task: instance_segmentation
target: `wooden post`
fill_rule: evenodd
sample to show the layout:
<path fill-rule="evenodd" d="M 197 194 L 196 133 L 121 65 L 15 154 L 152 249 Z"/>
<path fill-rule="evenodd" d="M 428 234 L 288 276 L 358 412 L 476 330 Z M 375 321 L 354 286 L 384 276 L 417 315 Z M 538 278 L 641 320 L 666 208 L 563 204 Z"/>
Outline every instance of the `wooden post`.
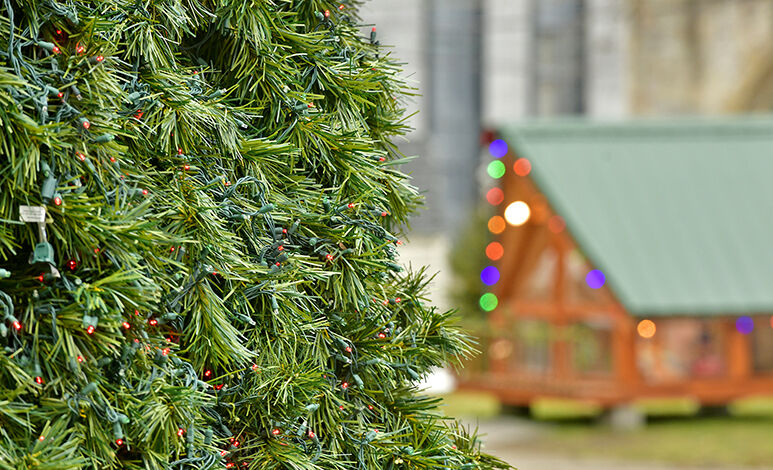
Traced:
<path fill-rule="evenodd" d="M 556 249 L 558 258 L 555 275 L 555 281 L 553 298 L 554 298 L 555 313 L 551 320 L 551 325 L 557 334 L 551 346 L 553 363 L 553 376 L 557 379 L 565 379 L 570 375 L 569 350 L 566 335 L 567 320 L 566 303 L 566 277 L 567 273 L 566 264 L 568 260 L 566 243 L 558 237 L 553 237 L 556 241 Z"/>
<path fill-rule="evenodd" d="M 729 377 L 734 380 L 749 378 L 752 374 L 752 369 L 749 339 L 749 335 L 743 335 L 736 330 L 734 319 L 724 319 L 720 320 L 723 326 L 722 331 L 725 336 L 727 364 Z"/>
<path fill-rule="evenodd" d="M 620 392 L 621 400 L 628 400 L 632 398 L 641 381 L 637 363 L 636 352 L 635 320 L 628 315 L 619 315 L 615 322 L 612 348 L 612 352 L 614 364 L 614 373 Z M 622 306 L 616 304 L 615 308 L 622 310 Z"/>

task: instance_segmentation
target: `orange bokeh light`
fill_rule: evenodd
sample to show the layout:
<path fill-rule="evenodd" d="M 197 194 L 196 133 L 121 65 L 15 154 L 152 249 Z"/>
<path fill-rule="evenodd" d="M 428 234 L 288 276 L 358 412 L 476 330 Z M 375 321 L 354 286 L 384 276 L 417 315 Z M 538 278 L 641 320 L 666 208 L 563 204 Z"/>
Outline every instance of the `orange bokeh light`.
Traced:
<path fill-rule="evenodd" d="M 531 169 L 531 164 L 529 160 L 525 158 L 518 158 L 514 164 L 514 169 L 515 173 L 519 176 L 526 176 L 530 173 Z"/>
<path fill-rule="evenodd" d="M 548 220 L 548 227 L 551 232 L 555 233 L 559 233 L 564 230 L 566 224 L 563 218 L 559 216 L 555 215 Z"/>
<path fill-rule="evenodd" d="M 504 249 L 501 243 L 497 242 L 492 242 L 487 245 L 485 252 L 488 258 L 494 261 L 501 259 L 504 253 Z"/>
<path fill-rule="evenodd" d="M 655 335 L 656 331 L 656 326 L 654 322 L 650 320 L 646 319 L 639 322 L 637 326 L 637 332 L 641 337 L 646 339 L 651 338 Z"/>
<path fill-rule="evenodd" d="M 497 215 L 490 218 L 488 222 L 488 228 L 491 232 L 495 234 L 499 234 L 503 232 L 506 227 L 506 223 L 503 217 Z"/>
<path fill-rule="evenodd" d="M 500 188 L 496 187 L 491 189 L 487 193 L 486 198 L 490 205 L 499 205 L 504 199 L 504 193 Z"/>

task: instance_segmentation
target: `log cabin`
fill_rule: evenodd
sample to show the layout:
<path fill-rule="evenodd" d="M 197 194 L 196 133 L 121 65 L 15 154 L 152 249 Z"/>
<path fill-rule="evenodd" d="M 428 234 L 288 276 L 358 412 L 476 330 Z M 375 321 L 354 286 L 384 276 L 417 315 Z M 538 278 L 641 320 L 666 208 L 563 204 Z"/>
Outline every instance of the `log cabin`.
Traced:
<path fill-rule="evenodd" d="M 763 117 L 651 120 L 604 124 L 584 121 L 550 121 L 499 127 L 489 160 L 501 162 L 490 174 L 498 179 L 486 196 L 497 212 L 488 223 L 493 238 L 485 250 L 490 262 L 480 275 L 488 291 L 480 300 L 492 333 L 483 343 L 487 355 L 462 378 L 461 387 L 491 390 L 505 403 L 524 406 L 541 397 L 574 398 L 611 408 L 645 398 L 684 396 L 706 405 L 720 405 L 741 397 L 773 393 L 773 153 L 773 118 Z"/>

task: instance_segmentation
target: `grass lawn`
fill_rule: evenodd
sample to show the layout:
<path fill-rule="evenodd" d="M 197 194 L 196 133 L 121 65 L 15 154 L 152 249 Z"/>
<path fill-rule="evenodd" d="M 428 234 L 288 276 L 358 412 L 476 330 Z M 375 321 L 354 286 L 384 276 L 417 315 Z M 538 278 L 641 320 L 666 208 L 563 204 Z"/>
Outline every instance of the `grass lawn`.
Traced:
<path fill-rule="evenodd" d="M 632 431 L 613 430 L 593 419 L 601 410 L 591 404 L 561 400 L 548 400 L 537 402 L 530 412 L 534 418 L 544 423 L 534 437 L 513 442 L 512 448 L 552 454 L 562 454 L 579 457 L 607 458 L 626 461 L 655 461 L 709 468 L 744 465 L 773 467 L 773 398 L 761 398 L 737 402 L 729 405 L 729 416 L 711 417 L 696 416 L 698 405 L 687 400 L 663 400 L 643 402 L 638 405 L 650 417 L 646 427 Z M 456 393 L 444 397 L 445 411 L 452 416 L 473 416 L 482 420 L 493 418 L 499 413 L 501 408 L 495 398 L 480 393 Z"/>

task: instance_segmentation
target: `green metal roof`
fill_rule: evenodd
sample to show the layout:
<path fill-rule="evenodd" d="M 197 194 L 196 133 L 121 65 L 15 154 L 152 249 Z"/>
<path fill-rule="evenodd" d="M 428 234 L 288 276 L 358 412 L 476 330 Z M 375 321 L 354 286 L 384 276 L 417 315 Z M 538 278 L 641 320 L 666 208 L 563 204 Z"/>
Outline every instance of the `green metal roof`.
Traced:
<path fill-rule="evenodd" d="M 632 315 L 687 315 L 760 313 L 773 311 L 773 117 L 742 117 L 720 119 L 679 119 L 602 124 L 584 121 L 553 121 L 501 127 L 500 134 L 520 157 L 526 157 L 532 162 L 531 176 L 554 210 L 565 219 L 569 231 L 591 263 L 604 272 L 609 286 Z"/>

